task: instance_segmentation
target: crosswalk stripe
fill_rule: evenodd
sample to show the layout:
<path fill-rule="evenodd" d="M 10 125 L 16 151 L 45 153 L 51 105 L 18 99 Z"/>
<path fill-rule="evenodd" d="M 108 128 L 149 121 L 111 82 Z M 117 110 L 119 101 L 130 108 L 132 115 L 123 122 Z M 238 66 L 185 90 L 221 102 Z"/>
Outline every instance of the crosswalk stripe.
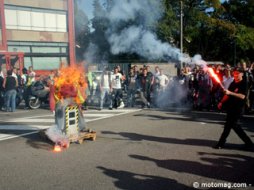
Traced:
<path fill-rule="evenodd" d="M 25 132 L 22 134 L 5 134 L 4 132 L 0 133 L 0 141 L 28 135 L 36 133 L 40 130 L 46 129 L 50 127 L 55 124 L 55 119 L 53 115 L 46 114 L 46 115 L 33 116 L 21 118 L 14 118 L 2 120 L 0 120 L 3 124 L 1 124 L 0 126 L 0 130 L 17 131 L 21 133 L 22 133 L 23 130 Z M 83 113 L 86 123 L 87 123 L 98 120 L 104 119 L 129 113 L 139 111 L 142 109 L 135 109 L 127 110 L 123 109 L 119 109 L 117 110 L 101 110 L 103 111 L 94 110 L 84 111 Z M 27 125 L 23 123 L 31 123 Z M 43 123 L 46 125 L 41 125 Z M 5 123 L 10 123 L 8 124 L 4 124 Z M 27 131 L 31 131 L 32 132 L 27 132 Z M 34 123 L 36 124 L 31 124 Z"/>

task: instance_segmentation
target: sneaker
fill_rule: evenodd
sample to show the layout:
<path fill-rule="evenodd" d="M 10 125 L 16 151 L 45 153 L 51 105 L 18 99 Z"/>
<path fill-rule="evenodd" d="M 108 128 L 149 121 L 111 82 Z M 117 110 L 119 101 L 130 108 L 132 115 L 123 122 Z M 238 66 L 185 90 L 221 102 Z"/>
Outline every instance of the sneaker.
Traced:
<path fill-rule="evenodd" d="M 118 108 L 124 108 L 124 104 L 125 103 L 121 102 Z"/>
<path fill-rule="evenodd" d="M 112 107 L 109 107 L 109 110 L 112 110 Z"/>
<path fill-rule="evenodd" d="M 150 108 L 151 106 L 149 102 L 147 104 L 147 108 Z"/>

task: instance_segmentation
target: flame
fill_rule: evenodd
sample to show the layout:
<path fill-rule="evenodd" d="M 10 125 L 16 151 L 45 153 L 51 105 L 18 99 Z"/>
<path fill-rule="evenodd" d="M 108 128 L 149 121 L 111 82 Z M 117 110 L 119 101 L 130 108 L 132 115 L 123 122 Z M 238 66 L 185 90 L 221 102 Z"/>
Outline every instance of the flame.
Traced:
<path fill-rule="evenodd" d="M 216 82 L 220 84 L 221 86 L 221 82 L 218 76 L 217 74 L 216 76 L 216 74 L 212 68 L 207 68 L 207 70 L 210 76 L 214 78 Z"/>
<path fill-rule="evenodd" d="M 64 67 L 59 70 L 59 76 L 55 77 L 54 79 L 55 95 L 56 99 L 61 100 L 65 99 L 66 98 L 73 98 L 73 99 L 77 104 L 81 104 L 85 101 L 86 95 L 85 96 L 85 91 L 87 87 L 87 83 L 85 79 L 85 72 L 82 66 L 73 65 L 75 66 Z"/>
<path fill-rule="evenodd" d="M 53 151 L 56 152 L 61 152 L 62 150 L 60 145 L 55 145 Z"/>

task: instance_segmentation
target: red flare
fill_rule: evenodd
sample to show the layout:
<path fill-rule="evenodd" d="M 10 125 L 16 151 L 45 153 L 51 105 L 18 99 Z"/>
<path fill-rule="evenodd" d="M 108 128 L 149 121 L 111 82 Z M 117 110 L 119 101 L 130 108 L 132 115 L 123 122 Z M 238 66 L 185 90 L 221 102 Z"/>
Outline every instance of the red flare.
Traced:
<path fill-rule="evenodd" d="M 210 76 L 214 78 L 215 79 L 217 83 L 221 84 L 221 82 L 219 78 L 216 74 L 212 68 L 208 68 L 207 70 L 208 70 Z"/>
<path fill-rule="evenodd" d="M 224 88 L 224 87 L 221 82 L 218 76 L 214 71 L 212 68 L 207 68 L 207 70 L 210 76 L 214 78 L 216 82 L 220 85 L 223 90 Z"/>

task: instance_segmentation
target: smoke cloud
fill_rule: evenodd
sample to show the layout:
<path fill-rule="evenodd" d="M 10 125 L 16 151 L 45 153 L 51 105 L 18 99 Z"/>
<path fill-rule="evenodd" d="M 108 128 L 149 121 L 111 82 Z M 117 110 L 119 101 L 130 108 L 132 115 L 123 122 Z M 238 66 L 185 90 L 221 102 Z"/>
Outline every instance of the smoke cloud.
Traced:
<path fill-rule="evenodd" d="M 113 0 L 113 6 L 110 10 L 108 14 L 108 18 L 110 22 L 110 26 L 107 32 L 108 41 L 111 46 L 111 54 L 128 53 L 136 53 L 150 60 L 156 60 L 160 59 L 169 60 L 182 60 L 184 59 L 179 49 L 175 47 L 168 43 L 165 43 L 158 39 L 153 29 L 156 25 L 161 17 L 164 11 L 162 3 L 162 0 L 155 1 L 153 0 L 120 0 Z"/>

